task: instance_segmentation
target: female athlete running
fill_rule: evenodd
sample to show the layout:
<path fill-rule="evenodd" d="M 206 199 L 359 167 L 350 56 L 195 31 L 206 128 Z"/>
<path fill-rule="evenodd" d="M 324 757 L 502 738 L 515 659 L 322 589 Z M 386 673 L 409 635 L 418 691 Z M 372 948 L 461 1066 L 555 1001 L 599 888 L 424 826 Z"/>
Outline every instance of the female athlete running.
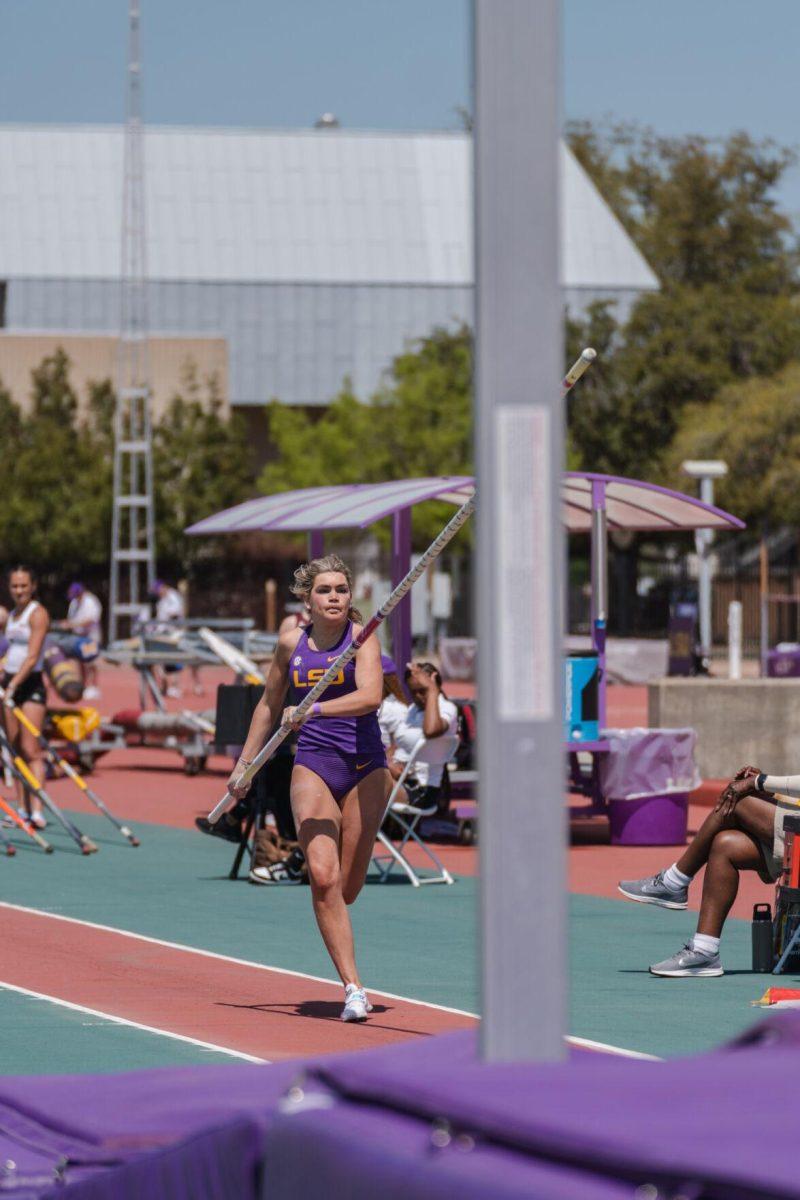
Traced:
<path fill-rule="evenodd" d="M 361 630 L 361 615 L 351 607 L 352 577 L 349 569 L 337 555 L 329 555 L 300 566 L 291 591 L 308 605 L 310 624 L 282 633 L 240 758 L 228 782 L 228 791 L 238 800 L 250 787 L 236 782 L 263 745 L 282 707 L 281 723 L 300 729 L 291 783 L 291 802 L 299 839 L 307 861 L 315 916 L 328 952 L 345 987 L 344 1021 L 364 1021 L 371 1007 L 357 971 L 352 930 L 347 906 L 355 901 L 363 885 L 391 784 L 376 713 L 381 702 L 383 679 L 379 643 L 370 636 L 304 720 L 295 718 L 296 706 Z M 291 706 L 283 708 L 288 690 Z"/>

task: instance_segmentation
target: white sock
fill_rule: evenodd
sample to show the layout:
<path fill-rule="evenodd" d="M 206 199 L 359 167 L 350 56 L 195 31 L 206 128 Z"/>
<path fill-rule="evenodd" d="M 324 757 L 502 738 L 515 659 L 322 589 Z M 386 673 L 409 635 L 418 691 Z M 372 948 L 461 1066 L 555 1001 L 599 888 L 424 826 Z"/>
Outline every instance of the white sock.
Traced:
<path fill-rule="evenodd" d="M 693 936 L 692 943 L 692 949 L 707 955 L 715 955 L 719 952 L 720 942 L 720 938 L 697 933 Z"/>
<path fill-rule="evenodd" d="M 664 872 L 663 881 L 668 890 L 676 893 L 688 887 L 692 881 L 692 877 L 683 873 L 677 868 L 677 864 L 673 864 Z"/>

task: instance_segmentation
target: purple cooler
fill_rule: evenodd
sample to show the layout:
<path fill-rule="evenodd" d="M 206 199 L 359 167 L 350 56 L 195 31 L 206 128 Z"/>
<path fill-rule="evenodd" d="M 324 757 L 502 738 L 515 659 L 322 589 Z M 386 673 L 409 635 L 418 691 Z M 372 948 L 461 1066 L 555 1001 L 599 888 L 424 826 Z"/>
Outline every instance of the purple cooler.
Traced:
<path fill-rule="evenodd" d="M 687 831 L 688 795 L 701 781 L 694 761 L 695 731 L 691 729 L 636 729 L 604 730 L 603 735 L 610 744 L 609 752 L 599 758 L 600 786 L 608 807 L 611 843 L 615 845 L 672 845 L 685 843 Z"/>
<path fill-rule="evenodd" d="M 768 651 L 766 657 L 766 672 L 768 678 L 795 678 L 800 677 L 800 645 L 793 643 L 783 643 Z"/>

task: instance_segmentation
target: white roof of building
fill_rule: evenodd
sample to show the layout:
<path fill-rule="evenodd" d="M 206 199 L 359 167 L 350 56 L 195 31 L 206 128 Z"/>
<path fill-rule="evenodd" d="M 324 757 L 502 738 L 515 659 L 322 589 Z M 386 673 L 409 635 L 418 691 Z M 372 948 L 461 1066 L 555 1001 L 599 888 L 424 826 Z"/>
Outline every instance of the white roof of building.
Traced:
<path fill-rule="evenodd" d="M 465 133 L 370 133 L 336 129 L 297 131 L 148 127 L 145 136 L 148 273 L 152 279 L 243 282 L 368 283 L 464 286 L 472 283 L 471 138 Z M 122 127 L 0 125 L 0 278 L 115 278 L 119 277 L 123 140 Z M 566 287 L 604 291 L 656 289 L 656 277 L 569 151 L 563 148 L 564 203 L 562 281 Z"/>

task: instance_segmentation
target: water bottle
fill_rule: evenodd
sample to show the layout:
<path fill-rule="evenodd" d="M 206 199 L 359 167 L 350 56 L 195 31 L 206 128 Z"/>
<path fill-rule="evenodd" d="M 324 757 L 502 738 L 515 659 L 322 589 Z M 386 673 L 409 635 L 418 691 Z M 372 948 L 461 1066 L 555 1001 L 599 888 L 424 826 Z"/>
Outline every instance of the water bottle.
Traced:
<path fill-rule="evenodd" d="M 754 905 L 751 929 L 752 933 L 752 971 L 760 973 L 770 973 L 774 967 L 773 946 L 773 933 L 771 907 L 769 903 L 759 903 Z"/>

